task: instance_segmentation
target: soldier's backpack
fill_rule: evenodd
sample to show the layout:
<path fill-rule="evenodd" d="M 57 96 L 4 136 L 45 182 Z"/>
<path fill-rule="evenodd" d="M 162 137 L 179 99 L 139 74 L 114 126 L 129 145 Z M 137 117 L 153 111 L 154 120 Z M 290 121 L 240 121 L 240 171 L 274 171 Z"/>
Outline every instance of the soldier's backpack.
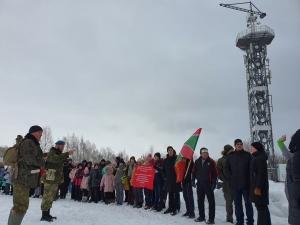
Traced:
<path fill-rule="evenodd" d="M 22 135 L 18 135 L 16 139 L 15 138 L 16 142 L 14 146 L 8 148 L 5 152 L 3 157 L 3 161 L 4 165 L 11 166 L 11 170 L 12 170 L 17 167 L 17 163 L 23 159 L 19 159 L 19 148 L 24 139 Z M 15 176 L 17 176 L 17 173 L 15 173 Z"/>

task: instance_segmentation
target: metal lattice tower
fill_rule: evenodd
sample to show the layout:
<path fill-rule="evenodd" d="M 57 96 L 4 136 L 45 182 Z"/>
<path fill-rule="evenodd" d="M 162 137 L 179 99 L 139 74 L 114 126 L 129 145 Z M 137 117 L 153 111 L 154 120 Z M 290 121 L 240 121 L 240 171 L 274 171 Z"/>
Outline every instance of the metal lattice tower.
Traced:
<path fill-rule="evenodd" d="M 247 25 L 247 29 L 239 33 L 236 39 L 236 46 L 244 52 L 244 64 L 246 68 L 247 87 L 249 111 L 250 131 L 252 141 L 259 142 L 263 144 L 266 151 L 271 154 L 269 161 L 272 166 L 274 166 L 274 148 L 271 117 L 272 101 L 272 96 L 270 95 L 268 86 L 271 82 L 271 71 L 269 68 L 269 60 L 267 57 L 267 45 L 270 45 L 275 36 L 274 31 L 267 26 L 257 26 L 261 24 L 257 20 L 259 15 L 261 19 L 267 15 L 261 12 L 250 2 L 246 2 L 250 4 L 250 10 L 239 8 L 232 5 L 243 4 L 245 3 L 227 4 L 220 4 L 221 6 L 238 10 L 248 12 L 246 19 Z M 258 11 L 253 11 L 251 6 L 254 6 Z"/>

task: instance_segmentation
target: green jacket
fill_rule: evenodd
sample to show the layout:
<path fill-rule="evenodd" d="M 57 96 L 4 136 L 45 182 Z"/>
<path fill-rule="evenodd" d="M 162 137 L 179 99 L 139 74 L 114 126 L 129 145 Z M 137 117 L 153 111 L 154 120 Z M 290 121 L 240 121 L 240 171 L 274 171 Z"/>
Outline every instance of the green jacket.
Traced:
<path fill-rule="evenodd" d="M 226 193 L 231 192 L 232 190 L 230 186 L 230 184 L 228 178 L 226 176 L 225 166 L 226 164 L 227 156 L 224 156 L 218 160 L 217 164 L 218 172 L 220 180 L 224 181 L 223 182 L 223 192 Z"/>
<path fill-rule="evenodd" d="M 48 155 L 47 153 L 48 158 L 46 162 L 45 169 L 46 171 L 43 176 L 42 179 L 44 183 L 53 184 L 60 184 L 63 179 L 64 179 L 63 172 L 63 161 L 69 157 L 69 153 L 68 152 L 62 153 L 57 149 L 53 147 L 52 147 L 48 153 Z"/>
<path fill-rule="evenodd" d="M 12 176 L 12 182 L 15 183 L 21 184 L 35 188 L 39 186 L 40 170 L 44 165 L 43 153 L 39 143 L 34 136 L 32 136 L 29 132 L 25 137 L 25 138 L 21 144 L 19 150 L 19 157 L 18 155 L 19 161 L 17 166 L 13 171 L 11 178 Z M 15 177 L 15 173 L 17 173 L 17 176 L 15 180 Z"/>

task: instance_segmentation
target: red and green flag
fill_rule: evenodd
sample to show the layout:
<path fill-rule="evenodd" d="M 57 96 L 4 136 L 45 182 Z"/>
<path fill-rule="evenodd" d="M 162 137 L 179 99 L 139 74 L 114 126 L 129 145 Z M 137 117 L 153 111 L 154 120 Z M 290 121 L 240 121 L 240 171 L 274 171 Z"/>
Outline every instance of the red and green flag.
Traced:
<path fill-rule="evenodd" d="M 175 167 L 176 177 L 176 182 L 182 182 L 183 179 L 186 171 L 186 159 L 192 160 L 194 153 L 200 134 L 202 130 L 202 128 L 199 128 L 184 144 L 181 150 L 176 159 L 174 169 Z"/>

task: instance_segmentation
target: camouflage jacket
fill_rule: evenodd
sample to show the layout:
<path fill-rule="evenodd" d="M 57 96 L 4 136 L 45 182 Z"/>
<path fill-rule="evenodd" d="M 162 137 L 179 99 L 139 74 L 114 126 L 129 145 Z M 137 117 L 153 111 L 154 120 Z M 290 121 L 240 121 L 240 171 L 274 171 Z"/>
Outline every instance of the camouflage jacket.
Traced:
<path fill-rule="evenodd" d="M 34 188 L 39 186 L 39 172 L 40 170 L 44 165 L 43 153 L 39 143 L 36 139 L 35 137 L 28 133 L 20 146 L 19 151 L 19 161 L 17 166 L 14 170 L 12 176 L 12 182 L 15 183 L 23 184 L 30 187 Z M 17 171 L 17 177 L 15 180 L 15 174 Z"/>
<path fill-rule="evenodd" d="M 64 179 L 63 172 L 63 161 L 69 157 L 69 153 L 68 152 L 62 153 L 57 149 L 53 147 L 52 147 L 48 153 L 47 152 L 48 159 L 47 159 L 45 167 L 46 171 L 43 176 L 42 179 L 44 182 L 44 183 L 53 184 L 60 184 L 63 179 Z M 52 176 L 51 174 L 52 172 Z"/>

